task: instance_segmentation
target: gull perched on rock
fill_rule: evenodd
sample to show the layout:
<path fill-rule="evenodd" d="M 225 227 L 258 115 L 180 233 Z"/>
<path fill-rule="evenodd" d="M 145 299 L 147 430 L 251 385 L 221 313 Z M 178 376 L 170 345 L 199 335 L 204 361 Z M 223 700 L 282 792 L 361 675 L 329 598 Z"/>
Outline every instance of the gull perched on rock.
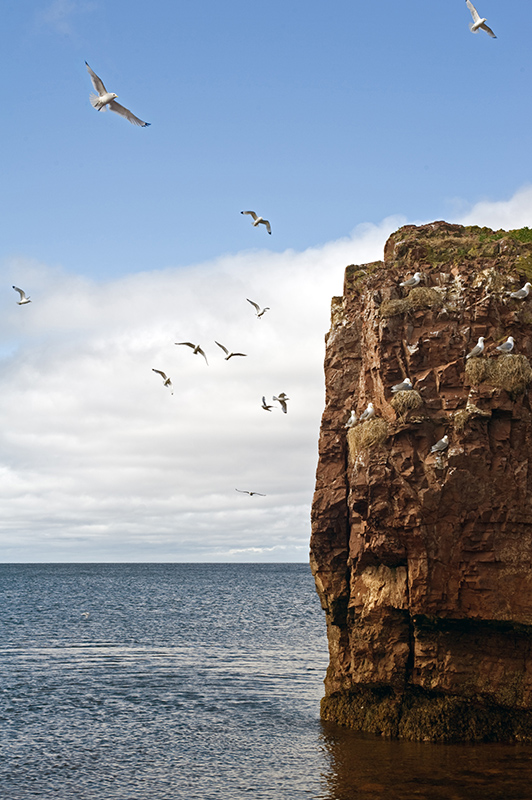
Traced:
<path fill-rule="evenodd" d="M 20 297 L 20 300 L 16 302 L 20 305 L 29 303 L 32 301 L 26 295 L 24 291 L 16 286 L 12 286 L 12 287 L 15 291 L 19 293 Z"/>
<path fill-rule="evenodd" d="M 436 453 L 441 452 L 447 448 L 449 443 L 449 439 L 448 435 L 444 435 L 444 437 L 434 444 L 431 449 L 430 453 Z"/>
<path fill-rule="evenodd" d="M 247 303 L 248 302 L 252 305 L 253 305 L 256 311 L 256 317 L 260 319 L 267 310 L 270 310 L 269 307 L 266 307 L 261 310 L 259 305 L 253 301 L 249 299 L 247 299 Z"/>
<path fill-rule="evenodd" d="M 479 14 L 473 5 L 470 0 L 466 0 L 466 4 L 472 15 L 473 19 L 473 23 L 470 23 L 470 29 L 473 33 L 477 33 L 479 29 L 481 29 L 488 33 L 490 37 L 497 38 L 493 31 L 486 25 L 486 18 L 481 18 Z"/>
<path fill-rule="evenodd" d="M 413 385 L 410 379 L 406 378 L 404 381 L 396 385 L 392 386 L 391 390 L 393 394 L 394 393 L 402 391 L 409 391 L 413 389 Z"/>
<path fill-rule="evenodd" d="M 524 286 L 520 289 L 514 292 L 510 292 L 510 297 L 517 299 L 525 299 L 527 298 L 531 288 L 532 288 L 532 283 L 526 282 Z"/>
<path fill-rule="evenodd" d="M 282 393 L 281 393 L 277 396 L 273 396 L 271 400 L 279 402 L 282 408 L 283 413 L 287 414 L 287 402 L 289 399 L 284 392 Z"/>
<path fill-rule="evenodd" d="M 509 336 L 507 340 L 495 349 L 503 353 L 510 353 L 513 349 L 515 342 L 512 336 Z"/>
<path fill-rule="evenodd" d="M 374 417 L 375 415 L 375 411 L 374 406 L 372 402 L 369 402 L 367 407 L 360 417 L 359 421 L 362 422 L 370 419 Z"/>
<path fill-rule="evenodd" d="M 484 337 L 479 337 L 477 343 L 473 349 L 466 355 L 466 360 L 473 357 L 478 357 L 482 355 L 484 348 L 484 341 L 485 341 Z"/>
<path fill-rule="evenodd" d="M 231 352 L 223 345 L 216 341 L 214 342 L 226 353 L 226 357 L 225 360 L 229 360 L 231 357 L 236 356 L 246 357 L 248 355 L 238 352 Z"/>
<path fill-rule="evenodd" d="M 132 124 L 144 127 L 148 127 L 151 123 L 145 122 L 138 118 L 129 110 L 116 102 L 117 94 L 108 92 L 100 78 L 96 75 L 86 61 L 85 63 L 88 71 L 94 88 L 97 94 L 91 93 L 90 97 L 90 101 L 93 107 L 99 111 L 103 110 L 107 107 L 112 111 L 119 114 L 129 120 Z"/>
<path fill-rule="evenodd" d="M 249 494 L 247 495 L 252 496 L 257 495 L 260 496 L 267 496 L 264 494 L 260 493 L 251 491 L 235 489 L 237 492 Z"/>
<path fill-rule="evenodd" d="M 180 343 L 175 343 L 175 345 L 185 345 L 193 349 L 193 354 L 198 354 L 198 353 L 204 357 L 207 364 L 208 365 L 207 357 L 206 357 L 205 353 L 201 348 L 199 344 L 195 345 L 194 343 L 188 342 L 182 342 Z"/>
<path fill-rule="evenodd" d="M 259 216 L 253 211 L 242 211 L 241 214 L 247 215 L 251 216 L 253 220 L 252 224 L 255 228 L 260 224 L 264 224 L 266 227 L 269 234 L 271 234 L 271 227 L 269 221 L 264 219 L 260 216 Z"/>
<path fill-rule="evenodd" d="M 273 407 L 272 405 L 268 405 L 266 401 L 265 396 L 263 396 L 262 399 L 262 408 L 267 411 L 271 411 Z"/>
<path fill-rule="evenodd" d="M 356 414 L 354 410 L 352 410 L 349 418 L 344 427 L 349 429 L 350 428 L 354 426 L 357 420 Z"/>
<path fill-rule="evenodd" d="M 421 277 L 421 273 L 416 271 L 412 277 L 398 284 L 402 287 L 409 288 L 416 286 L 420 283 Z"/>
<path fill-rule="evenodd" d="M 172 383 L 170 378 L 162 371 L 157 369 L 153 369 L 151 370 L 158 374 L 163 378 L 163 385 L 166 387 L 170 388 L 172 387 Z M 173 394 L 173 390 L 171 393 Z"/>

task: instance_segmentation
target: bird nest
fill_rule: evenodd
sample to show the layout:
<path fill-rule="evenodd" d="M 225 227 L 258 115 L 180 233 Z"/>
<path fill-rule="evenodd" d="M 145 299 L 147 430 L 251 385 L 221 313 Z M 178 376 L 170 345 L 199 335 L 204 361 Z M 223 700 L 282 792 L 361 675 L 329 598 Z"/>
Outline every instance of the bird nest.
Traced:
<path fill-rule="evenodd" d="M 475 418 L 491 418 L 491 411 L 484 411 L 472 404 L 468 404 L 465 409 L 462 409 L 456 412 L 453 416 L 453 421 L 454 429 L 458 432 L 463 432 L 470 419 Z"/>
<path fill-rule="evenodd" d="M 434 289 L 425 287 L 413 287 L 405 298 L 385 301 L 380 307 L 379 312 L 381 317 L 391 317 L 405 313 L 409 311 L 414 310 L 433 308 L 440 308 L 444 302 L 439 292 Z"/>
<path fill-rule="evenodd" d="M 390 402 L 391 405 L 398 416 L 404 417 L 409 411 L 419 409 L 423 404 L 423 400 L 420 394 L 415 390 L 405 390 L 396 393 Z"/>
<path fill-rule="evenodd" d="M 354 459 L 361 451 L 373 448 L 384 442 L 388 435 L 388 427 L 386 422 L 382 419 L 378 418 L 374 418 L 350 429 L 347 436 L 350 457 Z"/>
<path fill-rule="evenodd" d="M 513 396 L 525 393 L 532 379 L 532 369 L 527 358 L 522 355 L 506 354 L 494 359 L 472 358 L 466 362 L 466 376 L 470 384 L 475 385 L 486 383 L 497 388 L 503 389 Z"/>

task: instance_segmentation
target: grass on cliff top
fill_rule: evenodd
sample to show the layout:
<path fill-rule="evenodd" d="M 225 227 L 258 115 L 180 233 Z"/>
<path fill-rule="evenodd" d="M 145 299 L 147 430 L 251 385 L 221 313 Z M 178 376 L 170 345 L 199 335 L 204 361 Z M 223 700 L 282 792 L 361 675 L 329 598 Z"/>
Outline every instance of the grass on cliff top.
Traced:
<path fill-rule="evenodd" d="M 439 292 L 434 289 L 419 286 L 411 289 L 408 295 L 404 298 L 384 301 L 379 309 L 380 316 L 387 318 L 406 313 L 412 310 L 426 309 L 433 308 L 438 309 L 443 305 L 443 300 Z"/>
<path fill-rule="evenodd" d="M 423 404 L 423 400 L 420 394 L 415 390 L 407 390 L 398 392 L 395 394 L 390 403 L 398 416 L 404 417 L 409 411 L 419 409 Z"/>
<path fill-rule="evenodd" d="M 491 241 L 496 241 L 505 238 L 511 238 L 522 243 L 532 243 L 532 229 L 528 227 L 524 227 L 520 229 L 514 229 L 507 231 L 501 229 L 494 231 L 487 227 L 473 226 L 465 226 L 465 231 L 474 235 L 478 238 L 480 242 Z"/>
<path fill-rule="evenodd" d="M 386 422 L 382 419 L 378 418 L 374 418 L 348 430 L 347 438 L 350 457 L 355 458 L 361 451 L 373 448 L 382 443 L 386 440 L 388 433 L 388 427 Z"/>
<path fill-rule="evenodd" d="M 469 384 L 476 385 L 483 383 L 505 390 L 511 395 L 516 396 L 525 392 L 532 380 L 532 369 L 526 356 L 507 354 L 494 359 L 472 358 L 467 361 L 465 371 Z"/>

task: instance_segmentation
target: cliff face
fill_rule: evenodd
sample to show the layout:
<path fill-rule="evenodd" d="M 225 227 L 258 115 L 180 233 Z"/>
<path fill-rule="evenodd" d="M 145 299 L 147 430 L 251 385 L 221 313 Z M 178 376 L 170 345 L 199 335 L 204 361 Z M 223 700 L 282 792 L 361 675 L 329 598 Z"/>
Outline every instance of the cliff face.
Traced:
<path fill-rule="evenodd" d="M 435 740 L 532 739 L 532 419 L 529 388 L 532 377 L 532 292 L 524 301 L 508 296 L 532 276 L 532 245 L 528 229 L 507 234 L 439 222 L 419 227 L 407 226 L 392 235 L 385 246 L 384 261 L 346 269 L 343 298 L 333 298 L 331 330 L 326 338 L 326 403 L 320 437 L 320 454 L 312 516 L 311 565 L 327 620 L 330 658 L 322 716 L 358 729 L 386 735 Z M 371 400 L 377 416 L 346 429 L 351 410 L 359 416 Z M 517 343 L 509 356 L 494 349 L 511 334 Z M 414 289 L 401 288 L 398 283 L 420 271 L 422 280 Z M 482 335 L 486 348 L 480 358 L 465 358 Z M 392 394 L 391 386 L 410 377 L 414 390 Z M 431 447 L 446 434 L 450 438 L 447 450 L 431 453 Z"/>

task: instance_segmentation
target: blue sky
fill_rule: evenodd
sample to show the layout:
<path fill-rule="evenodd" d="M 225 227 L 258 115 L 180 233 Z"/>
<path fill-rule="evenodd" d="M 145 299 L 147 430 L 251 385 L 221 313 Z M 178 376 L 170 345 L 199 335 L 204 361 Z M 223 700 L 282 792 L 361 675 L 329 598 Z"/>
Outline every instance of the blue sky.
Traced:
<path fill-rule="evenodd" d="M 331 295 L 340 293 L 344 265 L 380 257 L 386 236 L 399 224 L 441 219 L 515 228 L 532 222 L 530 93 L 532 7 L 526 3 L 478 0 L 477 7 L 499 38 L 469 32 L 471 17 L 463 0 L 354 2 L 187 3 L 90 0 L 8 0 L 3 4 L 2 71 L 11 77 L 4 92 L 2 226 L 1 254 L 0 393 L 4 419 L 1 496 L 8 513 L 0 534 L 0 559 L 11 560 L 306 560 L 308 548 L 308 508 L 312 492 L 323 391 L 322 364 Z M 90 85 L 85 59 L 122 103 L 152 126 L 138 129 L 113 113 L 97 113 L 89 103 Z M 251 350 L 245 363 L 213 362 L 208 372 L 173 342 L 200 339 L 210 350 L 224 335 L 231 349 Z M 287 416 L 261 411 L 260 397 L 284 391 L 294 396 Z M 242 481 L 269 495 L 262 506 L 244 506 L 233 488 Z M 272 237 L 239 213 L 252 208 L 272 221 Z M 155 381 L 154 366 L 174 375 L 173 397 Z M 246 296 L 273 308 L 260 323 L 254 318 Z M 11 283 L 23 286 L 33 299 L 29 306 L 17 307 Z"/>

